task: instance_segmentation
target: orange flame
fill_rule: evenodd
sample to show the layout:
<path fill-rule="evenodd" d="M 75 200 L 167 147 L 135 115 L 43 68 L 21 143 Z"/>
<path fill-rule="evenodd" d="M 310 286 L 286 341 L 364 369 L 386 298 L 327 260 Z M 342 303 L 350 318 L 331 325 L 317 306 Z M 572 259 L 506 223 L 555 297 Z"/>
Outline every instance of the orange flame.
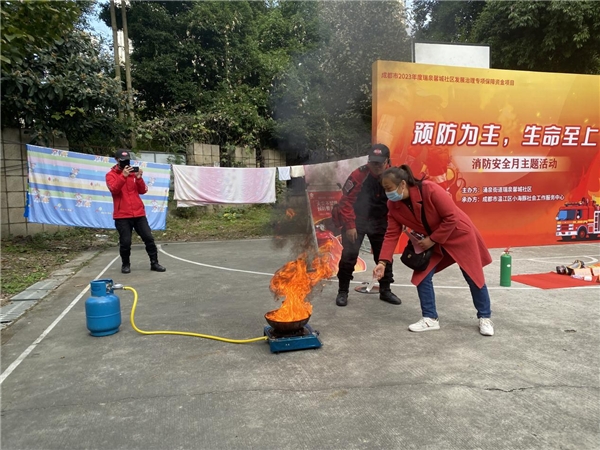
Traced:
<path fill-rule="evenodd" d="M 291 322 L 303 320 L 311 315 L 312 311 L 312 305 L 306 298 L 313 288 L 323 279 L 328 278 L 333 274 L 329 264 L 329 255 L 325 254 L 314 258 L 311 265 L 312 269 L 309 271 L 307 268 L 306 254 L 302 254 L 297 260 L 288 262 L 281 268 L 277 271 L 271 280 L 270 288 L 277 298 L 284 298 L 281 306 L 278 310 L 268 313 L 268 319 L 280 322 Z"/>
<path fill-rule="evenodd" d="M 296 215 L 295 211 L 293 209 L 289 208 L 288 208 L 285 213 L 288 218 L 291 219 Z"/>

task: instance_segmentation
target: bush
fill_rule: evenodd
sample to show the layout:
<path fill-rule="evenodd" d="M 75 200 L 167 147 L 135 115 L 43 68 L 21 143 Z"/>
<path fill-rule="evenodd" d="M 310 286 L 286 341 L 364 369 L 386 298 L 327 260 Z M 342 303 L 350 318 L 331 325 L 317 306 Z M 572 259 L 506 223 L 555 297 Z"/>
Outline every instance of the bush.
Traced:
<path fill-rule="evenodd" d="M 170 209 L 173 216 L 183 219 L 195 219 L 201 216 L 200 208 L 202 207 L 197 206 L 189 207 L 176 207 Z"/>

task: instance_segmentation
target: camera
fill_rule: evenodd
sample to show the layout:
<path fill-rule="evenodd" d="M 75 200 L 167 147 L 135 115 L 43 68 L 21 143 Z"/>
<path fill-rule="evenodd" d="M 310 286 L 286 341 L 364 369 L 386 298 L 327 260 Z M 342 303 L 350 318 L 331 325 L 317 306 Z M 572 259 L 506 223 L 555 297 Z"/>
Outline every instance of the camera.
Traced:
<path fill-rule="evenodd" d="M 133 173 L 139 172 L 139 168 L 140 170 L 139 166 L 134 166 L 132 167 L 131 168 L 131 172 L 135 172 Z"/>

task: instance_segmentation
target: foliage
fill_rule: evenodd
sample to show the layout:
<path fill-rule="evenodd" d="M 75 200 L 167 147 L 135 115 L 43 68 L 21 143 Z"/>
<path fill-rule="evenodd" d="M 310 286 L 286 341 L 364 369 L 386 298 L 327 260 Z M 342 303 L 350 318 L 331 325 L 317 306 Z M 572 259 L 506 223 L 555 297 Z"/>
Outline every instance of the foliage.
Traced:
<path fill-rule="evenodd" d="M 486 3 L 485 1 L 449 1 L 427 0 L 414 0 L 412 12 L 414 24 L 414 36 L 416 40 L 424 40 L 442 42 L 468 42 L 471 31 Z"/>
<path fill-rule="evenodd" d="M 277 177 L 275 182 L 276 194 L 276 202 L 279 203 L 283 202 L 285 199 L 286 194 L 287 190 L 287 182 L 285 181 L 279 180 Z"/>
<path fill-rule="evenodd" d="M 118 234 L 113 230 L 101 230 L 82 228 L 70 228 L 58 233 L 43 233 L 28 237 L 16 236 L 12 237 L 2 236 L 2 280 L 1 293 L 3 299 L 22 291 L 29 286 L 48 277 L 52 272 L 84 251 L 101 250 L 118 244 Z M 155 240 L 163 242 L 201 241 L 211 239 L 241 239 L 273 235 L 270 223 L 273 207 L 269 205 L 244 206 L 223 210 L 235 214 L 235 218 L 231 220 L 223 215 L 220 210 L 212 214 L 198 212 L 197 208 L 176 208 L 179 209 L 196 210 L 195 216 L 188 218 L 177 217 L 172 214 L 168 216 L 166 230 L 158 230 L 153 232 Z M 134 245 L 144 245 L 138 236 L 134 233 Z M 107 237 L 97 237 L 98 233 Z"/>
<path fill-rule="evenodd" d="M 362 154 L 371 139 L 371 87 L 372 65 L 377 59 L 392 60 L 409 60 L 409 50 L 408 37 L 405 30 L 404 11 L 400 2 L 375 1 L 322 1 L 312 2 L 312 20 L 318 23 L 320 40 L 313 50 L 296 56 L 279 82 L 273 99 L 279 142 L 279 146 L 299 160 L 323 161 Z"/>
<path fill-rule="evenodd" d="M 133 83 L 138 95 L 138 100 L 143 106 L 138 112 L 143 121 L 141 127 L 145 129 L 142 137 L 154 145 L 183 146 L 195 140 L 216 144 L 247 145 L 256 147 L 269 140 L 273 125 L 269 110 L 269 88 L 275 75 L 281 71 L 287 61 L 285 53 L 279 48 L 269 47 L 269 25 L 263 21 L 271 10 L 263 3 L 245 1 L 233 2 L 159 2 L 133 2 L 128 13 L 129 36 L 133 43 L 132 70 Z M 109 24 L 108 10 L 106 6 L 101 17 Z"/>
<path fill-rule="evenodd" d="M 74 28 L 62 34 L 62 38 L 48 42 L 43 40 L 36 41 L 34 46 L 28 47 L 28 53 L 4 66 L 2 73 L 2 126 L 24 127 L 33 129 L 36 142 L 44 144 L 50 141 L 52 136 L 65 136 L 70 140 L 71 148 L 84 152 L 89 145 L 111 143 L 115 146 L 122 145 L 122 138 L 126 135 L 128 123 L 117 121 L 117 109 L 125 102 L 118 83 L 111 75 L 112 63 L 109 56 L 101 52 L 100 44 L 78 26 Z M 31 13 L 29 2 L 21 2 L 21 8 Z M 10 12 L 19 17 L 19 9 Z M 63 8 L 57 3 L 51 3 L 58 8 Z M 65 15 L 70 20 L 74 20 L 72 15 Z M 63 28 L 69 29 L 65 23 Z"/>
<path fill-rule="evenodd" d="M 106 230 L 74 228 L 55 233 L 41 233 L 28 237 L 16 236 L 12 237 L 2 236 L 2 298 L 20 292 L 35 283 L 48 277 L 52 272 L 73 259 L 82 251 L 99 250 L 109 247 L 117 242 L 116 232 L 107 232 L 113 241 L 97 239 L 96 235 L 100 232 L 106 234 Z"/>
<path fill-rule="evenodd" d="M 567 2 L 563 1 L 486 1 L 450 2 L 435 0 L 415 0 L 413 10 L 415 21 L 415 38 L 436 41 L 486 44 L 491 46 L 491 65 L 495 68 L 552 72 L 600 74 L 600 2 L 590 1 Z"/>
<path fill-rule="evenodd" d="M 9 71 L 15 66 L 19 65 L 33 53 L 39 49 L 62 43 L 62 36 L 70 31 L 81 14 L 81 7 L 75 2 L 55 2 L 44 0 L 6 1 L 2 0 L 0 9 L 2 28 L 0 44 L 2 49 L 1 60 L 2 72 Z"/>
<path fill-rule="evenodd" d="M 488 3 L 479 18 L 473 30 L 472 41 L 486 43 L 492 47 L 492 65 L 498 68 L 570 73 L 579 73 L 600 74 L 600 2 L 590 1 L 567 2 L 554 0 L 547 2 L 533 2 L 521 1 L 515 2 L 493 1 Z"/>
<path fill-rule="evenodd" d="M 137 139 L 137 144 L 139 148 L 150 149 L 171 152 L 174 154 L 185 152 L 187 144 L 194 142 L 211 142 L 212 131 L 206 127 L 204 117 L 200 114 L 195 114 L 179 113 L 175 110 L 168 113 L 168 115 L 156 115 L 145 120 L 138 121 L 135 131 Z"/>
<path fill-rule="evenodd" d="M 173 205 L 170 205 L 170 214 L 174 217 L 181 219 L 197 219 L 200 214 L 200 208 L 203 208 L 198 206 L 186 207 L 177 207 L 175 202 L 173 202 Z"/>
<path fill-rule="evenodd" d="M 151 146 L 168 147 L 184 147 L 194 140 L 225 146 L 245 146 L 256 149 L 274 145 L 277 136 L 280 148 L 303 157 L 313 152 L 321 160 L 356 152 L 370 141 L 370 89 L 371 65 L 377 58 L 407 59 L 409 54 L 401 2 L 378 1 L 342 2 L 267 1 L 207 2 L 156 1 L 131 3 L 128 12 L 129 36 L 133 43 L 132 74 L 142 122 L 138 130 L 138 141 Z M 106 5 L 101 16 L 109 25 L 109 11 Z"/>
<path fill-rule="evenodd" d="M 224 218 L 229 221 L 234 221 L 241 218 L 243 214 L 244 210 L 240 208 L 230 207 L 226 207 L 223 211 L 223 218 Z"/>
<path fill-rule="evenodd" d="M 63 39 L 62 44 L 55 44 L 23 59 L 22 64 L 12 66 L 13 70 L 2 75 L 2 116 L 3 124 L 17 125 L 21 124 L 28 128 L 33 128 L 42 139 L 48 139 L 53 134 L 60 132 L 75 142 L 87 141 L 94 132 L 102 129 L 108 136 L 116 132 L 114 119 L 121 99 L 118 82 L 108 75 L 110 70 L 109 61 L 99 55 L 99 47 L 86 32 L 75 30 Z"/>
<path fill-rule="evenodd" d="M 270 225 L 271 215 L 273 209 L 272 205 L 254 205 L 250 206 L 223 207 L 215 206 L 213 213 L 193 208 L 184 209 L 196 209 L 195 217 L 189 218 L 168 217 L 166 230 L 154 232 L 155 239 L 163 241 L 195 241 L 209 239 L 240 239 L 273 235 Z"/>

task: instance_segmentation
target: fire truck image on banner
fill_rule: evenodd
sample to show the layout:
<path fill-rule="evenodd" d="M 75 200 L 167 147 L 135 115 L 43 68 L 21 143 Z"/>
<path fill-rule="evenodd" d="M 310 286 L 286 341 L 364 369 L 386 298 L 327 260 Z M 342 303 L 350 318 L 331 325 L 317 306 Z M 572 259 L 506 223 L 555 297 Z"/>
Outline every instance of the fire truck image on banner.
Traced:
<path fill-rule="evenodd" d="M 584 197 L 581 201 L 574 203 L 567 203 L 562 207 L 560 207 L 556 217 L 556 236 L 566 241 L 575 237 L 580 240 L 586 239 L 588 236 L 594 238 L 600 237 L 600 205 L 593 200 Z"/>

